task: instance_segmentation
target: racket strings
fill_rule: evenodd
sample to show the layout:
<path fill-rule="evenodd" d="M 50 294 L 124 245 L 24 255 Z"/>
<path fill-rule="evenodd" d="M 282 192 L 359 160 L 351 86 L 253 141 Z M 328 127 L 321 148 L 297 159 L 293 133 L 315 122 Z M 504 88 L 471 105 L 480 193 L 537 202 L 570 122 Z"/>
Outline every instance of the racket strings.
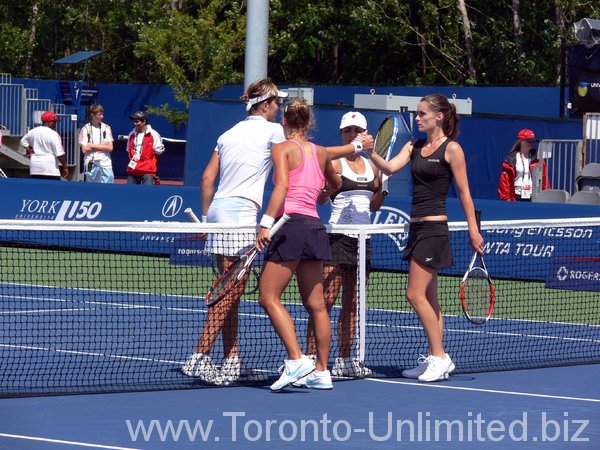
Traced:
<path fill-rule="evenodd" d="M 244 267 L 246 260 L 245 258 L 241 258 L 233 265 L 221 275 L 217 284 L 212 288 L 212 297 L 214 302 L 222 298 L 230 292 L 234 288 L 238 281 L 238 278 Z"/>
<path fill-rule="evenodd" d="M 377 154 L 382 157 L 385 157 L 388 151 L 389 146 L 393 136 L 394 128 L 394 122 L 392 119 L 388 119 L 382 125 L 377 134 L 374 149 Z"/>
<path fill-rule="evenodd" d="M 468 313 L 471 318 L 479 318 L 484 319 L 488 317 L 490 306 L 490 301 L 491 295 L 489 282 L 486 274 L 481 268 L 476 268 L 470 272 L 463 286 L 464 298 L 464 302 Z"/>

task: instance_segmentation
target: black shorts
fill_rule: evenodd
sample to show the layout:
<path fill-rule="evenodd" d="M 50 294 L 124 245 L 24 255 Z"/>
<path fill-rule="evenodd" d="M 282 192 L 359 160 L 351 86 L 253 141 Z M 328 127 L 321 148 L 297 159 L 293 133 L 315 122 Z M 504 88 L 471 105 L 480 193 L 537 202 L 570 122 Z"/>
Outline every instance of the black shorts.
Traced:
<path fill-rule="evenodd" d="M 265 261 L 278 262 L 301 260 L 327 260 L 331 259 L 331 255 L 328 237 L 326 230 L 320 219 L 300 214 L 290 214 L 291 217 L 276 234 L 266 249 L 265 257 Z"/>
<path fill-rule="evenodd" d="M 421 222 L 410 222 L 408 242 L 403 254 L 403 259 L 407 260 L 413 258 L 422 265 L 436 269 L 440 269 L 449 267 L 453 265 L 449 231 L 447 221 L 425 221 Z"/>
<path fill-rule="evenodd" d="M 329 236 L 332 258 L 329 260 L 325 261 L 325 264 L 351 270 L 355 270 L 358 264 L 358 238 L 351 237 L 341 234 L 332 234 Z M 366 245 L 366 266 L 368 270 L 370 267 L 372 250 L 370 240 L 367 238 Z"/>

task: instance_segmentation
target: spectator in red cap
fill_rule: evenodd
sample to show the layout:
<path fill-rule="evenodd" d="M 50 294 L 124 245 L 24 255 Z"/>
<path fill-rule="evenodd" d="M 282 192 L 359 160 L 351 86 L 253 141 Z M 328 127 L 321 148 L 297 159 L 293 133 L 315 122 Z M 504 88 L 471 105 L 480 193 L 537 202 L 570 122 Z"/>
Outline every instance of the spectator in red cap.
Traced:
<path fill-rule="evenodd" d="M 159 160 L 165 149 L 161 137 L 158 132 L 151 127 L 148 123 L 148 115 L 143 111 L 139 111 L 129 116 L 134 121 L 134 128 L 129 135 L 127 145 L 127 149 L 130 161 L 127 167 L 128 177 L 127 184 L 140 184 L 149 185 L 158 184 L 157 172 Z"/>
<path fill-rule="evenodd" d="M 545 163 L 540 161 L 537 157 L 537 151 L 534 147 L 534 143 L 538 141 L 533 131 L 529 129 L 522 129 L 517 136 L 517 140 L 505 158 L 502 167 L 498 188 L 499 199 L 509 201 L 531 201 L 532 197 L 533 174 L 537 167 L 542 167 L 542 190 L 547 189 L 551 187 L 547 177 L 547 169 Z"/>
<path fill-rule="evenodd" d="M 36 127 L 32 129 L 22 138 L 20 143 L 26 150 L 26 154 L 30 159 L 30 177 L 35 178 L 57 180 L 68 177 L 68 168 L 64 150 L 60 136 L 56 131 L 56 126 L 58 118 L 54 112 L 46 111 L 41 115 L 42 126 Z M 59 162 L 62 168 L 59 171 Z"/>

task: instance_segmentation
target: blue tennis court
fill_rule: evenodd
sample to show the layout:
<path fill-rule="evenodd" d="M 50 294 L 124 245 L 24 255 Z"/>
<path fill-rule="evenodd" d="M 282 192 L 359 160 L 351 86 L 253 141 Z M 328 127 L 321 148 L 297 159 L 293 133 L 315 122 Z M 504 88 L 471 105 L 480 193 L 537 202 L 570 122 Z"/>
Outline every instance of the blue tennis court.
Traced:
<path fill-rule="evenodd" d="M 597 449 L 600 442 L 600 398 L 595 380 L 600 376 L 600 364 L 567 367 L 457 375 L 442 383 L 425 384 L 403 379 L 371 379 L 335 382 L 333 391 L 312 391 L 292 388 L 279 393 L 271 393 L 268 387 L 235 387 L 151 392 L 0 399 L 0 448 L 36 450 L 88 448 L 111 449 L 181 449 L 204 448 L 218 449 L 349 448 L 418 448 L 473 449 L 488 448 Z"/>
<path fill-rule="evenodd" d="M 183 374 L 179 368 L 194 350 L 207 308 L 194 297 L 130 293 L 85 289 L 73 289 L 11 284 L 2 284 L 2 293 L 12 302 L 6 302 L 0 315 L 0 343 L 5 355 L 0 364 L 5 377 L 3 390 L 4 394 L 144 390 L 201 387 L 202 383 Z M 583 362 L 600 354 L 600 326 L 496 319 L 481 327 L 472 326 L 461 316 L 447 315 L 446 320 L 446 347 L 456 362 L 459 373 Z M 365 362 L 377 376 L 398 376 L 402 368 L 413 364 L 419 348 L 426 352 L 426 343 L 416 316 L 412 313 L 387 310 L 368 310 L 365 328 Z M 246 301 L 240 307 L 240 332 L 243 358 L 255 368 L 250 378 L 243 381 L 264 383 L 277 375 L 277 369 L 284 357 L 284 349 L 271 328 L 268 318 L 256 302 Z M 303 346 L 306 315 L 302 306 L 294 304 L 288 306 L 297 324 L 300 340 Z M 214 359 L 219 360 L 222 345 L 218 341 L 214 348 Z M 334 327 L 340 310 L 334 308 L 330 319 Z M 561 350 L 554 353 L 542 352 L 550 346 Z M 336 332 L 331 347 L 336 348 Z"/>

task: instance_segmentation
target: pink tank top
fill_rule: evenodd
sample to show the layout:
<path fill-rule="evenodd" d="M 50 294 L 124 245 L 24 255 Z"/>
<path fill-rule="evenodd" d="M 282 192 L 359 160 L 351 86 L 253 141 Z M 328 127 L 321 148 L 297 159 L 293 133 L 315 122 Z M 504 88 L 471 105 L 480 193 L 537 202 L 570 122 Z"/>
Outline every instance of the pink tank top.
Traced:
<path fill-rule="evenodd" d="M 317 199 L 324 185 L 324 176 L 317 157 L 316 148 L 314 144 L 310 142 L 311 150 L 311 157 L 307 156 L 301 144 L 295 140 L 291 140 L 299 147 L 302 157 L 302 163 L 298 168 L 294 169 L 289 172 L 288 189 L 284 204 L 284 209 L 279 215 L 284 212 L 288 214 L 293 213 L 301 214 L 317 218 L 319 218 L 317 210 Z"/>

